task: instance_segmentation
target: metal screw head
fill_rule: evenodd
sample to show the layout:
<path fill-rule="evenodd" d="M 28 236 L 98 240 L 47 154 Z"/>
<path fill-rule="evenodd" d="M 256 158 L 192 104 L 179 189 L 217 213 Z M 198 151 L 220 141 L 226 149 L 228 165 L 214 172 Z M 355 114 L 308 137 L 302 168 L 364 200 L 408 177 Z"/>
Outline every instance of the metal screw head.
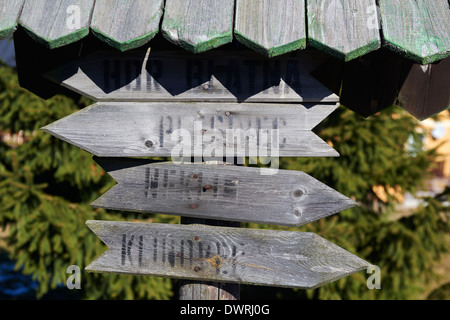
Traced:
<path fill-rule="evenodd" d="M 149 148 L 153 147 L 154 144 L 153 143 L 151 140 L 147 140 L 146 142 L 145 140 L 145 145 L 148 149 Z"/>
<path fill-rule="evenodd" d="M 227 111 L 225 113 L 226 116 L 230 116 L 231 114 L 231 112 Z"/>
<path fill-rule="evenodd" d="M 203 90 L 208 90 L 210 87 L 211 86 L 207 83 L 206 83 L 202 85 Z"/>

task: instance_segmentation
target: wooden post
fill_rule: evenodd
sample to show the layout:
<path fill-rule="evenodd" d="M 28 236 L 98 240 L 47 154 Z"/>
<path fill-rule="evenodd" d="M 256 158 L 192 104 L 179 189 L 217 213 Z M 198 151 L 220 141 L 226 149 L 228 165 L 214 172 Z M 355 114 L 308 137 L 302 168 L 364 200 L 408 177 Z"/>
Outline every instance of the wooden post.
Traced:
<path fill-rule="evenodd" d="M 179 300 L 240 300 L 240 284 L 236 283 L 208 282 L 202 281 L 180 280 L 179 289 Z M 181 217 L 181 224 L 191 224 L 215 226 L 228 227 L 240 227 L 242 223 L 233 221 L 214 220 L 197 218 Z M 237 158 L 234 158 L 234 164 L 237 165 Z M 214 164 L 211 160 L 208 164 Z"/>
<path fill-rule="evenodd" d="M 201 281 L 181 280 L 179 283 L 179 300 L 240 300 L 240 285 L 237 283 L 232 283 L 210 282 Z M 191 218 L 181 217 L 181 224 L 197 224 L 213 226 L 234 227 L 240 227 L 240 222 L 231 222 L 219 220 L 215 220 Z"/>

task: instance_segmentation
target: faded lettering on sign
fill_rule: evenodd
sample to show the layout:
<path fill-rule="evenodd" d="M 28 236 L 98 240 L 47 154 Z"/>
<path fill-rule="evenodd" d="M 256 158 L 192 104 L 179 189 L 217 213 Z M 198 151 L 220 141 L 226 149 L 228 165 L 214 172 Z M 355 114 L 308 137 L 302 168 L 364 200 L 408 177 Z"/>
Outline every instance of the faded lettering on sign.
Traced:
<path fill-rule="evenodd" d="M 233 199 L 237 198 L 238 192 L 238 178 L 224 178 L 215 173 L 207 177 L 201 171 L 194 173 L 176 169 L 160 168 L 153 168 L 147 167 L 145 170 L 145 198 L 162 200 L 173 199 L 192 201 L 206 200 L 214 200 L 220 198 L 229 198 Z"/>
<path fill-rule="evenodd" d="M 146 72 L 142 73 L 142 59 L 104 59 L 102 64 L 103 70 L 103 88 L 105 92 L 110 92 L 115 90 L 155 92 L 159 92 L 163 88 L 174 95 L 190 90 L 194 93 L 217 95 L 223 94 L 227 91 L 237 95 L 253 95 L 258 93 L 269 94 L 289 94 L 291 89 L 299 93 L 301 86 L 301 73 L 299 61 L 295 59 L 276 59 L 264 60 L 221 58 L 190 59 L 156 57 L 150 57 L 145 66 Z M 281 86 L 281 79 L 287 85 Z"/>
<path fill-rule="evenodd" d="M 239 255 L 246 255 L 242 249 L 239 250 L 236 244 L 228 244 L 223 241 L 205 240 L 199 235 L 184 239 L 175 239 L 171 236 L 167 236 L 131 234 L 123 233 L 120 258 L 120 266 L 131 266 L 141 268 L 151 268 L 156 265 L 173 268 L 180 268 L 190 270 L 196 272 L 209 272 L 213 271 L 217 274 L 230 275 L 235 275 L 238 264 L 236 260 Z"/>

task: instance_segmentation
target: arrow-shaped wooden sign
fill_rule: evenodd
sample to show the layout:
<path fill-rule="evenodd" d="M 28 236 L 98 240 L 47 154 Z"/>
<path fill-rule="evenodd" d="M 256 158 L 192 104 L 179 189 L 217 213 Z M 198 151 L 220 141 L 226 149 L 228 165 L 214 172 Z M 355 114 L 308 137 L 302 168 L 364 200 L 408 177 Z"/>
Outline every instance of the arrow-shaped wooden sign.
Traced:
<path fill-rule="evenodd" d="M 337 108 L 335 104 L 291 104 L 277 105 L 273 104 L 227 103 L 217 103 L 145 102 L 138 103 L 128 102 L 104 102 L 96 104 L 47 126 L 42 129 L 51 134 L 98 156 L 118 157 L 125 156 L 136 156 L 140 157 L 157 156 L 169 157 L 174 155 L 188 157 L 201 155 L 205 157 L 205 161 L 213 160 L 213 156 L 221 160 L 225 157 L 252 156 L 310 156 L 340 156 L 336 151 L 311 131 L 318 124 Z"/>
<path fill-rule="evenodd" d="M 102 221 L 87 221 L 88 227 L 110 248 L 85 269 L 89 272 L 103 272 L 129 274 L 149 275 L 176 278 L 276 286 L 280 287 L 315 288 L 367 268 L 372 265 L 332 243 L 312 233 L 218 227 L 195 225 L 182 225 Z"/>
<path fill-rule="evenodd" d="M 261 175 L 261 169 L 257 168 L 228 165 L 189 164 L 176 164 L 169 162 L 152 163 L 147 159 L 97 158 L 96 161 L 119 183 L 91 204 L 95 207 L 127 211 L 171 214 L 192 217 L 234 221 L 241 221 L 290 226 L 299 226 L 331 215 L 355 206 L 355 202 L 303 172 L 287 170 L 279 170 L 275 175 Z"/>
<path fill-rule="evenodd" d="M 181 101 L 262 102 L 339 102 L 339 97 L 319 82 L 311 73 L 322 62 L 327 59 L 327 55 L 316 52 L 298 51 L 269 60 L 249 49 L 229 50 L 220 49 L 199 54 L 190 53 L 183 49 L 161 50 L 152 47 L 149 51 L 138 50 L 124 54 L 118 51 L 97 52 L 79 59 L 46 74 L 47 78 L 61 85 L 97 101 Z"/>

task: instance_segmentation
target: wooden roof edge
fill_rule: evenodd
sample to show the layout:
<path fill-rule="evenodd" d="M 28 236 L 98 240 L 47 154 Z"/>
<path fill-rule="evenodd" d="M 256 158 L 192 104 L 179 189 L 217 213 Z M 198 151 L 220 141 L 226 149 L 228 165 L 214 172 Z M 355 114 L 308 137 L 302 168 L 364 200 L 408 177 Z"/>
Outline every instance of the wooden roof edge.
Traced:
<path fill-rule="evenodd" d="M 350 52 L 342 52 L 335 48 L 330 47 L 312 39 L 307 39 L 307 41 L 298 41 L 281 46 L 272 48 L 267 48 L 260 46 L 240 35 L 235 33 L 233 38 L 242 44 L 260 54 L 268 58 L 273 58 L 280 55 L 310 48 L 315 48 L 329 55 L 337 58 L 345 62 L 349 62 L 378 50 L 381 48 L 386 48 L 394 52 L 398 55 L 410 60 L 417 64 L 426 65 L 433 64 L 450 57 L 450 50 L 439 52 L 430 56 L 423 57 L 399 48 L 388 43 L 383 43 L 381 46 L 379 41 L 375 41 Z M 40 37 L 25 27 L 24 28 L 32 37 L 35 41 L 48 48 L 55 49 L 80 41 L 89 34 L 93 34 L 99 39 L 113 48 L 123 52 L 130 51 L 145 46 L 149 46 L 154 37 L 159 33 L 165 34 L 161 31 L 145 35 L 141 37 L 124 42 L 113 41 L 101 33 L 91 29 L 80 29 L 70 37 L 66 37 L 59 39 L 55 39 L 51 40 Z M 215 39 L 207 43 L 199 49 L 193 49 L 189 45 L 182 41 L 170 41 L 165 37 L 167 41 L 175 44 L 185 49 L 187 52 L 200 53 L 214 49 L 230 42 L 230 38 L 225 39 L 225 41 L 218 41 Z M 6 39 L 14 35 L 18 27 L 17 25 L 8 29 L 0 30 L 0 39 Z"/>
<path fill-rule="evenodd" d="M 313 46 L 346 62 L 354 60 L 380 48 L 385 47 L 406 58 L 423 65 L 434 63 L 450 57 L 450 34 L 446 28 L 450 20 L 450 5 L 448 0 L 405 2 L 398 0 L 348 0 L 344 4 L 335 1 L 311 0 L 291 6 L 269 10 L 264 6 L 258 9 L 251 5 L 245 6 L 234 0 L 228 0 L 227 4 L 220 2 L 213 2 L 221 14 L 214 14 L 207 20 L 211 10 L 194 6 L 179 7 L 178 0 L 171 0 L 163 4 L 162 0 L 153 0 L 151 7 L 146 1 L 138 1 L 114 7 L 100 6 L 92 0 L 74 0 L 67 9 L 63 6 L 54 12 L 47 11 L 43 14 L 44 7 L 48 8 L 47 0 L 16 0 L 0 3 L 0 39 L 9 37 L 14 34 L 18 26 L 22 26 L 41 44 L 52 49 L 62 47 L 80 40 L 89 34 L 93 34 L 111 46 L 121 51 L 128 51 L 148 44 L 156 34 L 163 34 L 168 40 L 189 51 L 196 53 L 207 51 L 230 42 L 233 37 L 245 45 L 268 58 Z M 71 22 L 77 13 L 68 9 L 81 6 L 81 25 L 77 26 Z M 247 31 L 255 28 L 248 26 L 248 17 L 258 25 L 257 33 Z M 191 19 L 202 21 L 202 27 L 192 29 Z M 305 22 L 304 27 L 300 21 L 298 28 L 293 28 L 293 23 L 299 19 Z M 266 33 L 268 29 L 278 30 L 268 38 Z M 219 21 L 222 26 L 220 30 L 214 31 Z M 296 11 L 295 19 L 285 18 L 295 14 L 289 11 Z M 351 17 L 352 23 L 347 22 L 346 17 Z M 336 14 L 345 18 L 338 20 Z M 301 35 L 292 35 L 300 30 Z M 277 20 L 279 25 L 271 27 Z M 374 26 L 369 26 L 370 21 L 374 22 Z M 126 25 L 122 27 L 116 25 L 121 23 Z M 379 11 L 368 10 L 374 7 Z M 271 39 L 278 34 L 277 40 Z M 286 19 L 274 19 L 281 16 Z M 304 11 L 300 10 L 305 5 Z"/>

